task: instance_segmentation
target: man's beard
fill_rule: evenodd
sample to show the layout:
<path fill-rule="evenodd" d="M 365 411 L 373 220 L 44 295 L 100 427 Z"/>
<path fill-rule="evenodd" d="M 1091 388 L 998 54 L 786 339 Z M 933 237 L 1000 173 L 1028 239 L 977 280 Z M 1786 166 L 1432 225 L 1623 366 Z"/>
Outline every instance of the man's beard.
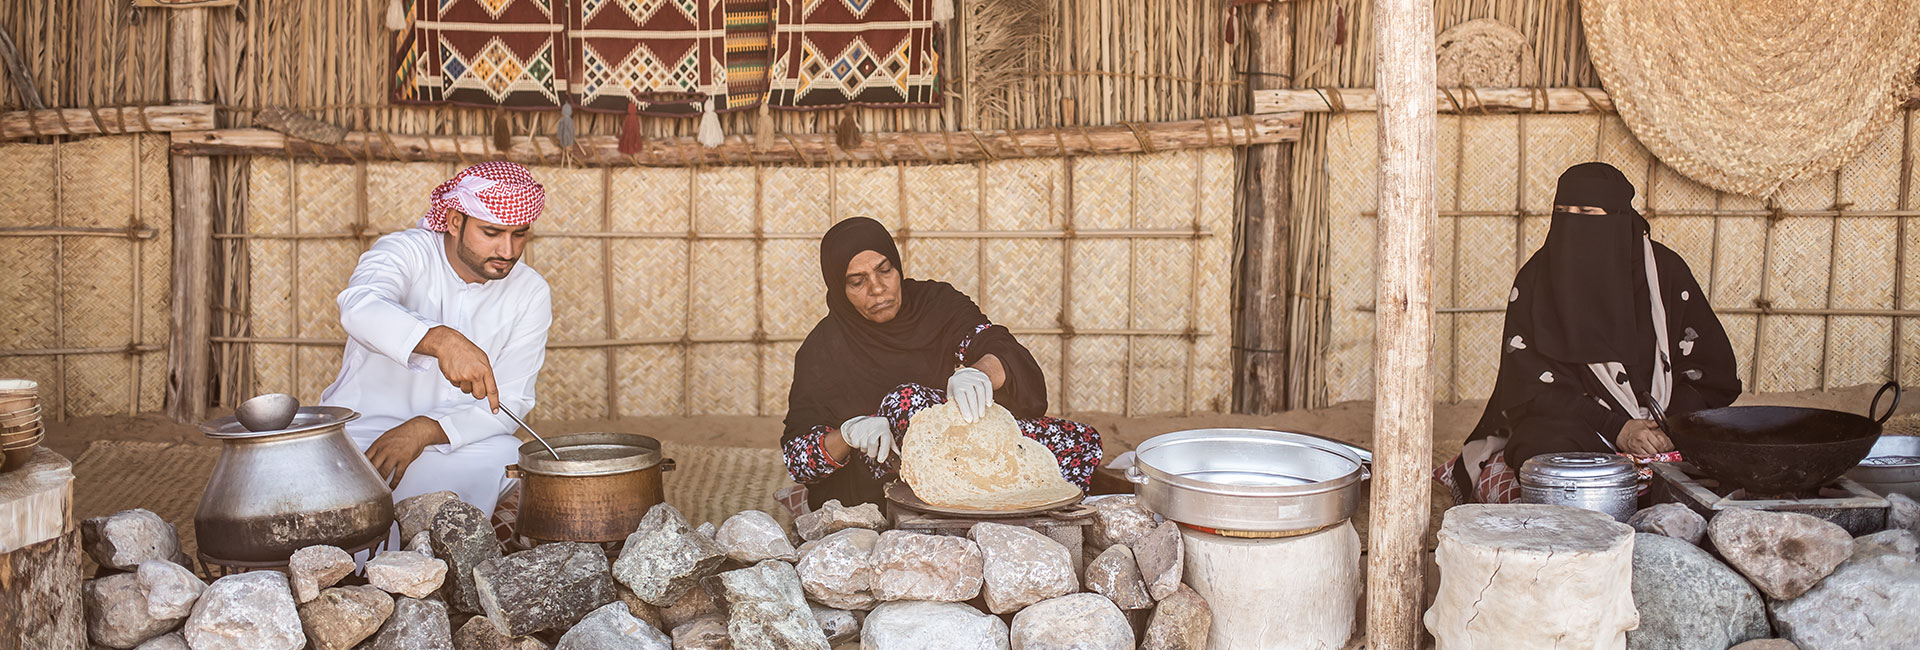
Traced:
<path fill-rule="evenodd" d="M 517 263 L 517 258 L 483 257 L 475 254 L 464 246 L 464 241 L 457 247 L 459 259 L 475 274 L 488 280 L 498 280 L 507 277 Z M 507 262 L 507 268 L 496 272 L 488 265 L 496 261 Z"/>

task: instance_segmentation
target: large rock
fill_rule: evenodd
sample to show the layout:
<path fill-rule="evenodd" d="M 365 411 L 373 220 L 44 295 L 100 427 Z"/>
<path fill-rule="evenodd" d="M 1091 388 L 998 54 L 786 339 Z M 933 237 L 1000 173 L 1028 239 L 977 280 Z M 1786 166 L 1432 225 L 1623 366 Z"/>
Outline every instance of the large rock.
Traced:
<path fill-rule="evenodd" d="M 703 589 L 691 589 L 673 604 L 658 610 L 661 623 L 659 629 L 671 630 L 690 622 L 709 617 L 724 616 L 714 598 Z"/>
<path fill-rule="evenodd" d="M 744 648 L 775 650 L 829 650 L 826 636 L 809 609 L 798 575 L 792 565 L 776 560 L 765 560 L 751 567 L 720 573 L 712 578 L 708 590 L 724 603 L 728 615 L 728 631 L 733 643 Z"/>
<path fill-rule="evenodd" d="M 446 563 L 449 575 L 444 592 L 448 604 L 456 610 L 473 613 L 482 611 L 473 581 L 473 570 L 484 562 L 501 557 L 501 550 L 488 514 L 473 506 L 462 501 L 452 501 L 443 505 L 431 521 L 429 531 L 433 555 Z"/>
<path fill-rule="evenodd" d="M 809 607 L 815 619 L 830 645 L 836 645 L 855 642 L 859 640 L 861 625 L 860 616 L 849 610 L 826 607 L 809 602 Z"/>
<path fill-rule="evenodd" d="M 1167 520 L 1128 544 L 1133 553 L 1143 581 L 1146 583 L 1148 592 L 1156 601 L 1172 595 L 1182 583 L 1184 560 L 1184 547 L 1178 525 Z"/>
<path fill-rule="evenodd" d="M 1706 519 L 1688 507 L 1678 503 L 1662 503 L 1640 510 L 1630 517 L 1626 523 L 1639 532 L 1661 535 L 1686 541 L 1691 544 L 1698 545 L 1705 533 L 1707 524 Z"/>
<path fill-rule="evenodd" d="M 1175 593 L 1160 601 L 1155 608 L 1141 644 L 1141 650 L 1206 650 L 1212 619 L 1212 611 L 1205 599 L 1187 586 L 1181 585 Z"/>
<path fill-rule="evenodd" d="M 1808 515 L 1734 508 L 1720 512 L 1709 524 L 1708 533 L 1717 551 L 1771 599 L 1782 600 L 1796 598 L 1818 583 L 1851 555 L 1854 540 L 1841 526 Z"/>
<path fill-rule="evenodd" d="M 1767 637 L 1771 632 L 1762 595 L 1737 572 L 1686 540 L 1657 534 L 1637 533 L 1634 541 L 1631 590 L 1640 618 L 1638 629 L 1626 631 L 1628 650 L 1722 650 L 1736 643 Z"/>
<path fill-rule="evenodd" d="M 416 599 L 426 598 L 439 590 L 446 578 L 447 562 L 420 553 L 402 550 L 398 551 L 385 551 L 366 563 L 366 576 L 369 583 L 390 593 Z"/>
<path fill-rule="evenodd" d="M 732 646 L 726 619 L 718 616 L 712 616 L 699 619 L 671 629 L 672 650 L 731 650 Z"/>
<path fill-rule="evenodd" d="M 1095 548 L 1103 550 L 1114 544 L 1131 544 L 1139 537 L 1151 531 L 1165 520 L 1141 505 L 1135 495 L 1112 495 L 1089 500 L 1085 503 L 1093 508 L 1092 523 L 1088 530 L 1088 543 Z"/>
<path fill-rule="evenodd" d="M 175 527 L 156 514 L 144 509 L 133 509 L 106 516 L 83 520 L 81 527 L 84 549 L 99 565 L 123 571 L 133 571 L 140 563 L 150 560 L 162 560 L 185 565 L 186 559 L 181 550 Z"/>
<path fill-rule="evenodd" d="M 359 650 L 454 650 L 449 618 L 446 606 L 437 600 L 421 600 L 405 597 L 396 599 L 393 612 L 373 637 Z"/>
<path fill-rule="evenodd" d="M 615 582 L 615 587 L 620 601 L 627 605 L 630 614 L 660 630 L 669 630 L 672 628 L 665 625 L 661 609 L 641 600 L 629 590 Z"/>
<path fill-rule="evenodd" d="M 342 549 L 332 546 L 316 545 L 303 548 L 293 553 L 289 561 L 290 582 L 297 603 L 308 603 L 318 596 L 322 589 L 330 587 L 355 570 L 355 563 L 352 556 Z"/>
<path fill-rule="evenodd" d="M 298 650 L 307 643 L 287 578 L 284 574 L 271 571 L 256 571 L 222 577 L 212 583 L 198 600 L 184 627 L 184 636 L 193 650 Z"/>
<path fill-rule="evenodd" d="M 1132 551 L 1125 544 L 1115 544 L 1110 546 L 1092 561 L 1086 569 L 1085 586 L 1089 591 L 1105 596 L 1123 610 L 1138 610 L 1152 608 L 1154 603 L 1142 578 Z"/>
<path fill-rule="evenodd" d="M 516 637 L 507 636 L 490 618 L 483 616 L 476 616 L 471 618 L 455 632 L 453 643 L 456 650 L 547 650 L 548 646 L 536 638 L 530 636 Z"/>
<path fill-rule="evenodd" d="M 566 630 L 594 610 L 610 603 L 620 603 L 605 554 L 598 545 L 575 543 L 553 543 L 484 562 L 474 570 L 475 586 L 482 611 L 509 636 L 523 636 L 545 630 Z"/>
<path fill-rule="evenodd" d="M 88 633 L 93 643 L 110 648 L 127 649 L 174 629 L 180 624 L 182 617 L 156 617 L 152 615 L 147 596 L 135 574 L 124 573 L 110 575 L 86 582 L 83 587 Z"/>
<path fill-rule="evenodd" d="M 647 603 L 663 607 L 671 605 L 696 586 L 699 580 L 717 570 L 726 558 L 725 552 L 713 541 L 695 531 L 680 512 L 663 502 L 652 507 L 644 517 L 635 532 L 628 537 L 619 558 L 613 565 L 613 576 Z"/>
<path fill-rule="evenodd" d="M 1011 650 L 1133 650 L 1135 639 L 1133 630 L 1124 613 L 1109 600 L 1096 594 L 1078 593 L 1043 601 L 1020 611 L 1013 619 L 1010 629 Z"/>
<path fill-rule="evenodd" d="M 1855 538 L 1852 559 L 1864 559 L 1868 554 L 1889 553 L 1913 559 L 1920 559 L 1920 536 L 1911 531 L 1903 529 L 1891 529 Z"/>
<path fill-rule="evenodd" d="M 312 600 L 297 607 L 305 634 L 314 650 L 349 650 L 378 631 L 394 611 L 394 599 L 384 591 L 369 585 L 325 588 Z"/>
<path fill-rule="evenodd" d="M 897 601 L 879 604 L 868 615 L 863 623 L 860 640 L 862 650 L 1010 650 L 1008 626 L 1000 617 L 986 614 L 962 603 L 915 601 Z"/>
<path fill-rule="evenodd" d="M 796 566 L 807 596 L 813 600 L 836 608 L 866 610 L 877 602 L 872 592 L 875 575 L 870 558 L 881 534 L 863 527 L 837 531 L 813 543 Z"/>
<path fill-rule="evenodd" d="M 984 558 L 977 543 L 965 538 L 892 530 L 881 534 L 875 544 L 871 559 L 874 576 L 874 596 L 882 601 L 913 600 L 956 602 L 969 600 L 978 595 L 982 587 Z"/>
<path fill-rule="evenodd" d="M 1904 529 L 1920 533 L 1920 504 L 1903 494 L 1895 493 L 1885 496 L 1889 504 L 1888 524 L 1889 528 Z"/>
<path fill-rule="evenodd" d="M 1728 650 L 1800 650 L 1798 646 L 1789 641 L 1782 639 L 1765 639 L 1745 642 L 1732 647 Z"/>
<path fill-rule="evenodd" d="M 156 637 L 138 645 L 132 650 L 191 650 L 182 634 L 178 632 L 174 632 Z"/>
<path fill-rule="evenodd" d="M 718 528 L 714 539 L 730 559 L 745 564 L 753 564 L 765 560 L 779 560 L 791 563 L 798 560 L 798 555 L 793 544 L 782 526 L 767 513 L 757 510 L 746 510 L 726 519 Z"/>
<path fill-rule="evenodd" d="M 160 560 L 148 560 L 140 564 L 135 572 L 140 589 L 145 595 L 149 615 L 157 619 L 182 619 L 191 614 L 192 608 L 206 588 L 207 584 L 187 568 L 171 562 Z"/>
<path fill-rule="evenodd" d="M 982 521 L 970 529 L 969 536 L 979 547 L 983 556 L 983 592 L 988 609 L 994 614 L 1010 614 L 1036 602 L 1078 591 L 1078 585 L 1072 555 L 1066 547 L 1044 535 L 1027 528 Z"/>
<path fill-rule="evenodd" d="M 1871 553 L 1846 562 L 1816 586 L 1797 599 L 1771 602 L 1770 607 L 1779 635 L 1808 650 L 1851 650 L 1920 648 L 1920 589 L 1920 562 L 1896 553 Z"/>
<path fill-rule="evenodd" d="M 555 646 L 555 650 L 673 650 L 670 638 L 646 623 L 632 616 L 624 604 L 615 602 L 596 609 L 583 618 L 562 636 Z"/>
<path fill-rule="evenodd" d="M 794 519 L 795 527 L 801 538 L 806 541 L 818 540 L 841 530 L 858 528 L 881 531 L 887 528 L 887 521 L 877 505 L 870 503 L 850 508 L 843 506 L 838 499 L 828 501 L 819 509 Z"/>
<path fill-rule="evenodd" d="M 403 499 L 395 504 L 395 517 L 400 529 L 400 540 L 410 540 L 420 533 L 429 531 L 433 520 L 443 505 L 459 501 L 457 494 L 451 491 L 437 491 Z"/>

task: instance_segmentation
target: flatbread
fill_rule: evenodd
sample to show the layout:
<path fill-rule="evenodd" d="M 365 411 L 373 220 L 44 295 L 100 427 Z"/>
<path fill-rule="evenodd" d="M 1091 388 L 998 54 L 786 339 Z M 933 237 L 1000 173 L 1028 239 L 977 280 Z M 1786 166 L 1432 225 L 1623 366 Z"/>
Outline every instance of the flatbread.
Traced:
<path fill-rule="evenodd" d="M 901 476 L 919 498 L 929 504 L 943 507 L 987 511 L 1012 510 L 1035 507 L 1070 499 L 1080 494 L 1080 489 L 1062 477 L 1056 457 L 1045 446 L 1022 435 L 1011 413 L 999 405 L 990 405 L 979 422 L 963 423 L 957 406 L 947 403 L 927 408 L 912 416 L 901 450 Z"/>

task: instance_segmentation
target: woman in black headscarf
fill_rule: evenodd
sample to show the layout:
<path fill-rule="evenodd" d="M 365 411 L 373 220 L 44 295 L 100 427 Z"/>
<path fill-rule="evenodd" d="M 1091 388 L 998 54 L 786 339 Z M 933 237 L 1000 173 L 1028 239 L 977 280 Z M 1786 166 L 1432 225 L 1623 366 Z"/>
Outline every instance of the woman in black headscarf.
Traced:
<path fill-rule="evenodd" d="M 1455 461 L 1442 467 L 1441 478 L 1453 488 L 1457 502 L 1508 502 L 1514 497 L 1513 470 L 1535 455 L 1558 452 L 1609 452 L 1644 457 L 1673 452 L 1674 446 L 1652 420 L 1645 399 L 1650 395 L 1671 416 L 1731 404 L 1741 391 L 1730 341 L 1683 258 L 1650 238 L 1648 222 L 1630 206 L 1635 189 L 1622 173 L 1608 164 L 1593 162 L 1570 167 L 1559 178 L 1550 230 L 1543 247 L 1521 268 L 1509 296 L 1498 376 L 1486 410 Z"/>
<path fill-rule="evenodd" d="M 848 505 L 880 501 L 883 482 L 897 471 L 897 451 L 912 413 L 952 398 L 966 419 L 978 419 L 988 404 L 999 403 L 1015 417 L 1023 434 L 1047 446 L 1059 461 L 1063 476 L 1085 490 L 1102 456 L 1098 432 L 1085 424 L 1047 417 L 1046 381 L 1036 361 L 1006 328 L 992 324 L 969 298 L 946 283 L 904 279 L 898 249 L 884 225 L 860 216 L 834 225 L 821 241 L 820 261 L 829 312 L 814 328 L 796 354 L 782 446 L 789 473 L 795 481 L 806 485 L 811 508 L 835 498 Z"/>

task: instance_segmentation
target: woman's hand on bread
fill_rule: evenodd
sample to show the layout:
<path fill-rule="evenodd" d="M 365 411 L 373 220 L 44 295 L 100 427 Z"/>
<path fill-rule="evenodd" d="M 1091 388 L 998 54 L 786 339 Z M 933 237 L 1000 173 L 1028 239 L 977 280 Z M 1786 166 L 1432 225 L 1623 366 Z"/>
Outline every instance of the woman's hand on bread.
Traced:
<path fill-rule="evenodd" d="M 875 461 L 884 464 L 893 453 L 893 438 L 890 426 L 885 418 L 874 416 L 857 416 L 844 421 L 839 430 L 842 439 L 849 445 L 860 450 Z"/>
<path fill-rule="evenodd" d="M 947 399 L 956 405 L 960 412 L 963 421 L 970 423 L 979 421 L 984 415 L 986 407 L 993 403 L 993 381 L 987 373 L 971 367 L 962 367 L 954 372 L 949 379 L 947 389 Z"/>

